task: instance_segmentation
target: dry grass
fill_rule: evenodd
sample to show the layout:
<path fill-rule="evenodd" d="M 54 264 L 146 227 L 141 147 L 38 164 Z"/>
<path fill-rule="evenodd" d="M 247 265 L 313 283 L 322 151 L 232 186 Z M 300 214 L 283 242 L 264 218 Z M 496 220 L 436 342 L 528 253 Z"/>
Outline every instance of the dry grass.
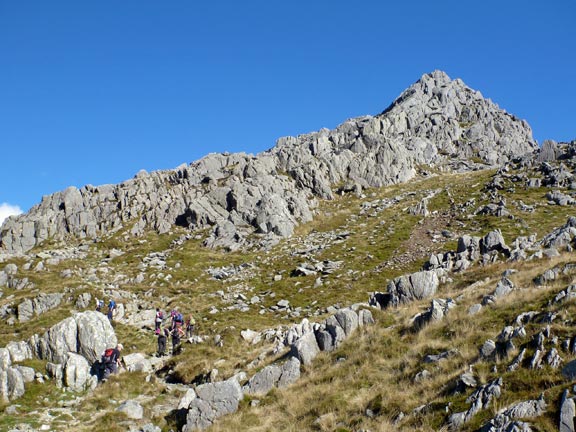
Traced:
<path fill-rule="evenodd" d="M 281 392 L 281 397 L 265 397 L 258 408 L 248 408 L 221 421 L 216 431 L 231 430 L 246 419 L 266 419 L 264 423 L 255 424 L 252 430 L 355 430 L 363 427 L 372 430 L 405 430 L 409 431 L 442 430 L 448 414 L 444 410 L 449 403 L 451 412 L 468 409 L 464 396 L 450 396 L 449 390 L 460 374 L 467 371 L 471 364 L 480 385 L 486 383 L 497 376 L 489 362 L 478 362 L 478 349 L 487 338 L 495 339 L 504 326 L 509 325 L 519 313 L 536 307 L 539 311 L 555 293 L 566 286 L 566 281 L 560 281 L 545 287 L 533 287 L 532 279 L 549 267 L 573 261 L 574 256 L 567 254 L 558 259 L 524 263 L 523 271 L 513 274 L 514 283 L 521 288 L 499 301 L 494 307 L 484 308 L 480 314 L 470 317 L 467 313 L 468 307 L 493 291 L 502 270 L 511 266 L 502 264 L 474 271 L 483 282 L 488 272 L 494 275 L 491 279 L 474 286 L 473 290 L 461 289 L 452 292 L 449 286 L 443 288 L 442 295 L 457 297 L 464 292 L 457 306 L 444 321 L 431 324 L 418 333 L 405 331 L 412 315 L 426 306 L 427 302 L 418 302 L 391 312 L 395 320 L 395 328 L 374 327 L 362 330 L 360 334 L 344 344 L 335 353 L 323 354 L 316 359 L 313 368 L 307 368 L 303 378 L 288 391 Z M 522 368 L 516 374 L 504 373 L 505 393 L 490 411 L 482 413 L 463 430 L 474 430 L 500 407 L 531 398 L 536 398 L 545 388 L 547 397 L 554 400 L 565 386 L 557 371 L 549 368 L 533 372 Z M 455 347 L 459 352 L 454 357 L 436 364 L 422 364 L 423 355 L 445 351 Z M 424 404 L 428 404 L 430 411 L 422 415 L 409 417 L 395 426 L 392 422 L 400 412 L 407 413 Z M 553 334 L 567 334 L 574 331 L 574 325 L 560 322 L 553 325 Z M 425 368 L 429 370 L 431 378 L 414 383 L 414 376 Z M 503 359 L 494 363 L 499 370 L 507 366 L 507 361 Z M 536 422 L 543 425 L 550 424 L 550 418 L 546 417 Z M 376 413 L 375 420 L 366 415 L 367 408 Z M 568 308 L 564 305 L 553 309 Z"/>

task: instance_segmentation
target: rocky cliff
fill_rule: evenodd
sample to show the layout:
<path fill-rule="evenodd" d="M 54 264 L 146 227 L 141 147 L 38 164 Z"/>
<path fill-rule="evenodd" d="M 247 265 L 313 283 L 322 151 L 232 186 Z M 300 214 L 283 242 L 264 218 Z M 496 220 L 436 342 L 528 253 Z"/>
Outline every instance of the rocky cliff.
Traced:
<path fill-rule="evenodd" d="M 9 218 L 0 228 L 0 248 L 9 253 L 24 253 L 48 239 L 94 238 L 130 225 L 133 235 L 139 235 L 149 228 L 163 234 L 175 225 L 197 230 L 209 228 L 204 245 L 211 247 L 224 247 L 231 250 L 250 245 L 269 246 L 282 237 L 290 236 L 297 224 L 311 220 L 318 199 L 331 199 L 337 185 L 353 188 L 388 185 L 411 180 L 421 165 L 461 170 L 473 169 L 479 165 L 498 165 L 516 156 L 532 152 L 538 148 L 527 123 L 509 114 L 458 79 L 452 80 L 443 72 L 435 71 L 426 75 L 405 91 L 381 114 L 350 119 L 333 130 L 323 129 L 314 133 L 279 139 L 275 147 L 256 156 L 244 154 L 210 154 L 198 161 L 172 170 L 139 173 L 132 179 L 116 185 L 73 187 L 46 197 L 26 214 Z"/>

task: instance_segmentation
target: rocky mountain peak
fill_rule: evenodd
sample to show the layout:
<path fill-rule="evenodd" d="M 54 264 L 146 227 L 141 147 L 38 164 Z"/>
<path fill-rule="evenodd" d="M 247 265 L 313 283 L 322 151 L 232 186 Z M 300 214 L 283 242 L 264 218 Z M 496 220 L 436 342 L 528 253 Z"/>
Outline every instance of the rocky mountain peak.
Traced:
<path fill-rule="evenodd" d="M 485 99 L 479 91 L 471 89 L 460 79 L 452 80 L 445 72 L 437 70 L 425 75 L 401 94 L 391 105 L 378 116 L 389 127 L 391 139 L 399 138 L 408 140 L 410 146 L 421 140 L 433 142 L 441 154 L 464 160 L 478 158 L 490 165 L 496 165 L 506 162 L 513 153 L 512 148 L 519 149 L 521 154 L 535 151 L 538 147 L 532 136 L 532 131 L 528 124 L 503 110 L 489 99 Z M 438 158 L 429 162 L 439 163 Z"/>
<path fill-rule="evenodd" d="M 117 185 L 74 187 L 46 197 L 26 214 L 10 218 L 0 228 L 0 247 L 11 254 L 25 252 L 49 238 L 63 239 L 69 236 L 92 239 L 130 224 L 132 235 L 140 235 L 148 228 L 164 234 L 177 224 L 193 230 L 212 228 L 204 244 L 210 247 L 224 247 L 231 250 L 250 245 L 266 247 L 291 234 L 297 224 L 311 220 L 318 199 L 332 199 L 335 185 L 344 185 L 342 190 L 357 190 L 405 182 L 415 177 L 418 165 L 441 166 L 446 170 L 467 170 L 502 164 L 519 155 L 534 152 L 537 148 L 528 124 L 507 113 L 459 80 L 452 80 L 441 70 L 423 76 L 379 115 L 349 119 L 333 130 L 325 129 L 296 137 L 282 137 L 273 148 L 256 156 L 242 154 L 211 154 L 194 163 L 171 170 L 137 174 L 135 178 Z"/>

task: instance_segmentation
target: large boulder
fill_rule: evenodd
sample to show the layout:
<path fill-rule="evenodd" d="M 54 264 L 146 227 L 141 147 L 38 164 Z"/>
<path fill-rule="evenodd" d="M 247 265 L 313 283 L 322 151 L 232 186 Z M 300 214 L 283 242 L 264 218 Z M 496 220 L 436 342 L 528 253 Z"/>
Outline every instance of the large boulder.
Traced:
<path fill-rule="evenodd" d="M 86 311 L 65 319 L 48 330 L 44 335 L 31 338 L 30 343 L 36 356 L 56 363 L 64 364 L 69 352 L 81 354 L 91 365 L 99 360 L 104 350 L 117 344 L 117 338 L 109 321 L 104 314 L 94 311 Z"/>
<path fill-rule="evenodd" d="M 281 372 L 279 365 L 269 365 L 264 368 L 253 376 L 250 379 L 242 388 L 243 392 L 250 395 L 261 394 L 263 395 L 269 392 L 274 386 L 279 379 Z"/>
<path fill-rule="evenodd" d="M 345 336 L 343 331 L 340 326 L 331 326 L 332 333 L 327 329 L 318 329 L 315 333 L 316 340 L 319 350 L 328 352 L 333 351 L 344 338 Z"/>
<path fill-rule="evenodd" d="M 439 284 L 439 280 L 435 271 L 421 271 L 408 275 L 403 275 L 389 282 L 387 288 L 388 293 L 390 297 L 390 305 L 395 306 L 416 300 L 420 300 L 432 297 L 436 294 Z"/>
<path fill-rule="evenodd" d="M 192 399 L 188 407 L 188 412 L 186 418 L 186 423 L 181 431 L 185 432 L 190 432 L 196 430 L 203 430 L 211 426 L 215 420 L 224 415 L 234 413 L 238 408 L 239 403 L 243 397 L 242 389 L 236 380 L 232 379 L 227 381 L 205 384 L 201 385 L 196 388 L 196 398 Z"/>
<path fill-rule="evenodd" d="M 97 377 L 90 374 L 91 370 L 91 366 L 86 359 L 81 355 L 70 352 L 68 352 L 66 361 L 63 366 L 63 385 L 73 391 L 79 392 L 84 390 L 89 387 L 95 387 L 97 383 Z"/>
<path fill-rule="evenodd" d="M 499 298 L 503 297 L 509 294 L 515 289 L 515 285 L 514 284 L 511 280 L 506 277 L 502 277 L 500 281 L 498 283 L 493 294 L 494 297 Z"/>
<path fill-rule="evenodd" d="M 145 355 L 141 353 L 131 353 L 133 354 L 124 355 L 123 358 L 124 365 L 125 365 L 127 370 L 131 372 L 142 372 L 146 373 L 151 372 L 153 368 L 151 363 Z"/>
<path fill-rule="evenodd" d="M 358 312 L 359 326 L 361 327 L 374 324 L 376 322 L 375 321 L 370 310 L 366 309 L 360 309 Z"/>
<path fill-rule="evenodd" d="M 359 326 L 359 318 L 357 313 L 352 309 L 348 308 L 338 310 L 335 314 L 334 317 L 338 323 L 342 328 L 346 337 L 350 336 Z"/>
<path fill-rule="evenodd" d="M 270 365 L 264 368 L 253 376 L 242 388 L 245 394 L 255 395 L 259 393 L 263 395 L 267 393 L 274 387 L 285 387 L 298 380 L 300 376 L 300 361 L 294 357 L 292 357 L 281 365 Z"/>
<path fill-rule="evenodd" d="M 574 244 L 574 238 L 576 238 L 576 217 L 572 216 L 567 219 L 566 224 L 554 230 L 543 238 L 538 244 L 543 248 L 553 248 L 560 249 L 571 248 Z"/>
<path fill-rule="evenodd" d="M 481 240 L 480 243 L 480 252 L 483 254 L 488 254 L 494 251 L 501 253 L 508 257 L 510 256 L 510 248 L 506 244 L 501 232 L 499 229 L 487 233 Z"/>
<path fill-rule="evenodd" d="M 559 432 L 575 432 L 576 430 L 575 426 L 574 419 L 576 415 L 576 405 L 574 401 L 574 398 L 569 396 L 569 391 L 565 390 L 562 395 L 560 407 Z"/>
<path fill-rule="evenodd" d="M 314 332 L 308 332 L 302 336 L 302 337 L 295 341 L 291 348 L 291 355 L 297 358 L 302 364 L 306 365 L 310 364 L 315 357 L 319 354 L 320 350 Z"/>
<path fill-rule="evenodd" d="M 132 400 L 128 400 L 121 403 L 116 409 L 117 412 L 121 412 L 128 418 L 134 420 L 141 420 L 144 416 L 144 410 L 142 406 L 138 401 Z"/>
<path fill-rule="evenodd" d="M 32 299 L 27 299 L 18 305 L 17 312 L 18 318 L 20 322 L 25 322 L 30 320 L 35 315 L 39 315 L 57 307 L 61 302 L 64 296 L 64 293 L 51 293 L 47 294 L 43 293 Z"/>
<path fill-rule="evenodd" d="M 29 344 L 23 341 L 18 342 L 12 341 L 7 344 L 5 348 L 9 352 L 11 361 L 13 362 L 20 362 L 29 359 L 33 357 L 31 348 Z"/>
<path fill-rule="evenodd" d="M 24 379 L 21 372 L 17 368 L 9 367 L 3 370 L 0 369 L 0 399 L 6 402 L 16 399 L 22 396 L 25 392 Z"/>
<path fill-rule="evenodd" d="M 22 373 L 17 368 L 12 366 L 12 364 L 9 351 L 5 348 L 0 348 L 0 400 L 4 402 L 8 402 L 21 396 L 24 394 L 24 379 Z"/>
<path fill-rule="evenodd" d="M 456 307 L 456 303 L 451 299 L 433 299 L 430 308 L 424 312 L 420 313 L 413 317 L 412 321 L 414 326 L 417 330 L 421 329 L 425 326 L 432 322 L 442 320 L 448 313 L 452 308 Z"/>

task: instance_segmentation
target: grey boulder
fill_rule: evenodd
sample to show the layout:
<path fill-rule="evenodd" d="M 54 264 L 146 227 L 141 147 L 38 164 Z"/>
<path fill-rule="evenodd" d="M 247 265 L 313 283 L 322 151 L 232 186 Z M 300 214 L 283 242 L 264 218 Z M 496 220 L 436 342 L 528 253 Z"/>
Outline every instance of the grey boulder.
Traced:
<path fill-rule="evenodd" d="M 238 408 L 239 403 L 243 398 L 242 390 L 239 384 L 235 379 L 225 381 L 200 385 L 195 389 L 197 397 L 190 402 L 186 419 L 186 423 L 183 428 L 183 432 L 190 432 L 196 430 L 203 430 L 211 426 L 215 420 L 224 415 L 234 413 Z"/>
<path fill-rule="evenodd" d="M 13 367 L 10 357 L 10 354 L 6 348 L 0 348 L 0 400 L 7 402 L 20 397 L 24 394 L 25 390 L 24 385 L 24 378 L 21 372 L 17 367 Z"/>
<path fill-rule="evenodd" d="M 560 407 L 559 432 L 575 432 L 575 428 L 574 419 L 576 415 L 576 405 L 573 398 L 569 396 L 569 391 L 565 390 L 562 395 Z"/>
<path fill-rule="evenodd" d="M 30 343 L 35 354 L 39 358 L 62 364 L 66 361 L 68 352 L 77 353 L 86 358 L 91 365 L 101 358 L 100 357 L 104 350 L 117 344 L 117 339 L 111 324 L 104 314 L 94 311 L 86 311 L 65 319 L 48 330 L 44 335 L 32 337 Z"/>
<path fill-rule="evenodd" d="M 283 388 L 293 383 L 299 379 L 300 375 L 300 361 L 294 357 L 292 357 L 281 365 L 271 365 L 266 367 L 256 374 L 242 387 L 245 394 L 255 395 L 259 394 L 263 395 L 269 392 L 274 387 Z"/>
<path fill-rule="evenodd" d="M 97 383 L 97 377 L 90 374 L 91 366 L 85 358 L 81 355 L 69 352 L 66 361 L 63 366 L 63 385 L 73 391 L 78 392 L 83 391 L 87 388 L 90 387 L 94 388 Z"/>
<path fill-rule="evenodd" d="M 135 420 L 141 420 L 144 415 L 144 411 L 142 405 L 136 401 L 132 400 L 128 400 L 121 403 L 116 409 L 116 411 L 120 412 L 130 419 Z"/>
<path fill-rule="evenodd" d="M 306 365 L 310 364 L 315 357 L 319 354 L 320 350 L 314 332 L 308 332 L 294 342 L 291 347 L 291 355 L 297 358 L 302 364 Z"/>
<path fill-rule="evenodd" d="M 407 275 L 401 276 L 389 282 L 387 288 L 388 293 L 390 297 L 390 305 L 395 306 L 417 300 L 429 298 L 436 294 L 439 284 L 439 280 L 435 271 L 422 271 Z"/>

